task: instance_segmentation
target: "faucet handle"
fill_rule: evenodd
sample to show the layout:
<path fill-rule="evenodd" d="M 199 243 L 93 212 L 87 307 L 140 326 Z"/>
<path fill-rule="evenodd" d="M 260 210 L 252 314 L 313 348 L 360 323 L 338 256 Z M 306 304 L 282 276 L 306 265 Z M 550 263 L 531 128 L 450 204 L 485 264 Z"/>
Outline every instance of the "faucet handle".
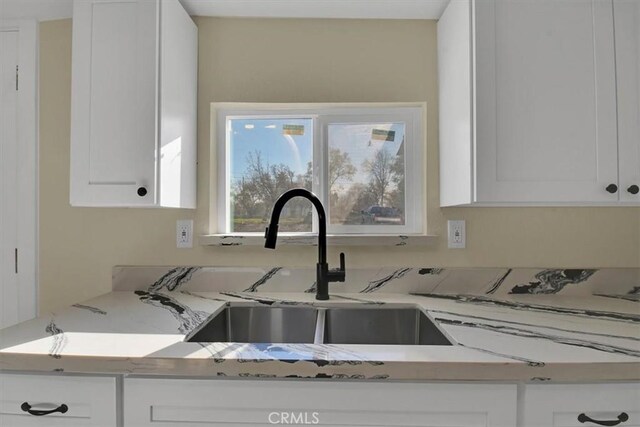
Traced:
<path fill-rule="evenodd" d="M 328 271 L 328 282 L 344 282 L 346 274 L 345 271 L 346 270 L 345 265 L 345 254 L 340 252 L 340 267 L 336 269 L 332 269 Z"/>
<path fill-rule="evenodd" d="M 276 245 L 277 236 L 278 230 L 278 225 L 274 224 L 270 224 L 265 230 L 265 248 L 274 249 L 275 249 Z"/>

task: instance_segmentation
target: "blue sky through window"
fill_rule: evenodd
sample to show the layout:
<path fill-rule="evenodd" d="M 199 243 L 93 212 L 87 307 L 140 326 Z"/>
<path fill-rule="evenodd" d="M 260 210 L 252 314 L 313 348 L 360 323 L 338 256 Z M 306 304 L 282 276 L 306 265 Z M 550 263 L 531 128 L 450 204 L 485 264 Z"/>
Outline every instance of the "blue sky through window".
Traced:
<path fill-rule="evenodd" d="M 247 159 L 250 153 L 259 152 L 263 162 L 270 165 L 285 164 L 297 175 L 303 175 L 307 170 L 307 164 L 312 161 L 313 153 L 313 120 L 309 118 L 288 118 L 284 119 L 232 119 L 230 134 L 230 157 L 231 167 L 230 178 L 233 183 L 246 176 L 248 164 Z"/>

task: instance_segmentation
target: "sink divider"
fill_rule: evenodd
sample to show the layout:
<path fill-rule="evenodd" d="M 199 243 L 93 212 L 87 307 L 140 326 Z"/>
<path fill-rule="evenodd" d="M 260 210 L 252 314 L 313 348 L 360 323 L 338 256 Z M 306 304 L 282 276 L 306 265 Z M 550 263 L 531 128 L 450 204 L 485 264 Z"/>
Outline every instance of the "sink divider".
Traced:
<path fill-rule="evenodd" d="M 314 344 L 324 344 L 325 325 L 326 319 L 326 308 L 317 307 L 317 313 L 316 326 L 314 338 Z"/>

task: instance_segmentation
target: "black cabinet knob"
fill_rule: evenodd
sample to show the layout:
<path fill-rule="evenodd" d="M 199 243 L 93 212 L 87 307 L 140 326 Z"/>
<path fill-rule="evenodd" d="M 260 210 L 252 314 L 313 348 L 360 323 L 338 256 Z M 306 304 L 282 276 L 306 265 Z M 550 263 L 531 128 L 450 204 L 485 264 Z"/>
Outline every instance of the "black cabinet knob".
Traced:
<path fill-rule="evenodd" d="M 634 195 L 639 193 L 640 189 L 640 187 L 639 186 L 634 184 L 627 188 L 627 191 L 632 194 Z"/>
<path fill-rule="evenodd" d="M 618 190 L 618 186 L 615 184 L 610 184 L 606 187 L 606 191 L 612 194 L 616 193 Z"/>
<path fill-rule="evenodd" d="M 138 196 L 143 197 L 147 195 L 147 191 L 146 187 L 142 186 L 138 188 L 137 191 Z"/>

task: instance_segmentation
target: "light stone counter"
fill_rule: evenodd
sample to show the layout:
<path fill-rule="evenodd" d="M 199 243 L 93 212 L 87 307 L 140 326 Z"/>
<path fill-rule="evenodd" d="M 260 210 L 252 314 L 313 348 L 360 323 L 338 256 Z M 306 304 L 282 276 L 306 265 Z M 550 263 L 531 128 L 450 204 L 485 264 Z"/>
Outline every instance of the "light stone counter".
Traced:
<path fill-rule="evenodd" d="M 428 346 L 196 343 L 184 342 L 184 337 L 228 304 L 289 305 L 326 305 L 315 300 L 313 293 L 291 292 L 207 292 L 163 289 L 158 291 L 117 291 L 0 331 L 0 370 L 218 377 L 308 378 L 430 380 L 527 381 L 563 381 L 578 382 L 640 380 L 640 314 L 638 300 L 605 296 L 521 295 L 483 295 L 376 293 L 333 293 L 329 305 L 355 305 L 410 304 L 424 309 L 456 343 L 451 346 Z"/>

